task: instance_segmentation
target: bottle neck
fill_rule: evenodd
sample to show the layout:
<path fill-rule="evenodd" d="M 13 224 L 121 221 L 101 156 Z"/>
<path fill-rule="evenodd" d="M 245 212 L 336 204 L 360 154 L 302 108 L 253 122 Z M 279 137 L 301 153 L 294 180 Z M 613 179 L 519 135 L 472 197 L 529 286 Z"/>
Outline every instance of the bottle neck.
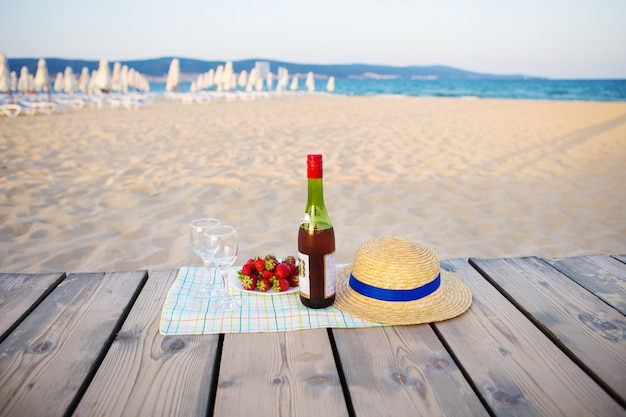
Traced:
<path fill-rule="evenodd" d="M 325 209 L 323 190 L 323 182 L 322 178 L 308 178 L 308 190 L 307 205 L 307 209 L 314 206 L 320 208 Z"/>
<path fill-rule="evenodd" d="M 308 178 L 308 191 L 307 204 L 303 221 L 300 227 L 312 232 L 318 230 L 323 230 L 332 228 L 332 224 L 324 203 L 322 178 Z"/>

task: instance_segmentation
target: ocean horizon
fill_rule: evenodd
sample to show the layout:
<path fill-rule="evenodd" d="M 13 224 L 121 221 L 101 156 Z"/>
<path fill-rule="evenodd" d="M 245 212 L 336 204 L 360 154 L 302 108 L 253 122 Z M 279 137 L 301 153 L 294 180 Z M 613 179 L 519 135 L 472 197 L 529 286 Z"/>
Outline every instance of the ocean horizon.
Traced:
<path fill-rule="evenodd" d="M 388 96 L 474 98 L 544 100 L 587 101 L 626 101 L 626 80 L 564 80 L 542 79 L 515 80 L 495 79 L 431 79 L 427 80 L 419 79 L 351 79 L 335 79 L 335 87 L 334 94 L 353 96 Z M 150 88 L 153 93 L 165 93 L 165 82 L 150 82 Z M 315 79 L 315 92 L 326 92 L 327 79 Z M 181 82 L 179 92 L 189 92 L 191 88 L 191 82 Z M 299 83 L 298 92 L 305 92 L 306 88 L 302 78 Z"/>

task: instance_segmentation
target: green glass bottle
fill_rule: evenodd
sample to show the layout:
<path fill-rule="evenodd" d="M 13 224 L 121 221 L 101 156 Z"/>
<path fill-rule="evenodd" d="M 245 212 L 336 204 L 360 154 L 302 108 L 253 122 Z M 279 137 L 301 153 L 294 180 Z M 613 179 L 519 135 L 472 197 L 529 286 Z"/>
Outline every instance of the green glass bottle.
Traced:
<path fill-rule="evenodd" d="M 298 240 L 300 298 L 302 304 L 310 308 L 324 308 L 332 305 L 335 299 L 336 273 L 335 248 L 335 239 L 333 226 L 325 206 L 323 191 L 323 178 L 322 155 L 318 154 L 309 154 L 307 159 L 308 196 L 305 212 L 299 229 Z"/>

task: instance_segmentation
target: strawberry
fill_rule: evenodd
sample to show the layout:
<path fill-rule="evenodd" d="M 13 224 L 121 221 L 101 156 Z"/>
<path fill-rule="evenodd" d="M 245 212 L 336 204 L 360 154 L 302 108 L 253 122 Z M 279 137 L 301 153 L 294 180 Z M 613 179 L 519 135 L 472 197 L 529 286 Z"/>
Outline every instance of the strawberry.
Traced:
<path fill-rule="evenodd" d="M 288 281 L 286 279 L 282 278 L 276 278 L 273 283 L 273 290 L 276 292 L 283 292 L 288 290 L 290 285 Z"/>
<path fill-rule="evenodd" d="M 291 267 L 285 263 L 280 263 L 276 268 L 275 275 L 279 278 L 287 279 L 292 273 Z"/>
<path fill-rule="evenodd" d="M 263 272 L 265 268 L 265 263 L 263 259 L 259 258 L 257 258 L 254 262 L 254 266 L 257 271 L 259 272 Z"/>
<path fill-rule="evenodd" d="M 241 273 L 241 274 L 247 276 L 251 276 L 253 271 L 253 268 L 251 264 L 245 264 L 242 266 Z"/>
<path fill-rule="evenodd" d="M 297 262 L 294 256 L 289 256 L 282 262 L 290 266 L 291 270 L 292 270 L 292 274 L 295 274 L 297 270 Z"/>
<path fill-rule="evenodd" d="M 268 254 L 264 259 L 265 265 L 265 270 L 272 271 L 276 268 L 278 261 L 277 263 L 277 258 L 273 255 L 272 254 Z"/>
<path fill-rule="evenodd" d="M 290 286 L 293 287 L 297 287 L 299 284 L 299 278 L 298 274 L 293 274 L 289 276 L 288 281 Z"/>
<path fill-rule="evenodd" d="M 257 290 L 264 292 L 268 291 L 270 287 L 270 283 L 269 279 L 263 278 L 259 278 L 257 281 Z"/>
<path fill-rule="evenodd" d="M 241 281 L 241 284 L 244 289 L 249 290 L 255 290 L 257 287 L 257 279 L 256 277 L 246 276 L 244 275 Z"/>
<path fill-rule="evenodd" d="M 264 278 L 270 280 L 274 277 L 274 273 L 273 272 L 268 270 L 264 270 L 262 274 L 262 278 Z"/>

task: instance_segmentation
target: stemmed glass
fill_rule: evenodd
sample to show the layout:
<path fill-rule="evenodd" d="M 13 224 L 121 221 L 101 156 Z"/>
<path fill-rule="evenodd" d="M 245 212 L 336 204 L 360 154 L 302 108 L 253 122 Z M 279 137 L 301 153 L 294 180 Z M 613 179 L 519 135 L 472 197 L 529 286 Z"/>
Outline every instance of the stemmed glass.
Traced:
<path fill-rule="evenodd" d="M 221 225 L 221 220 L 214 218 L 203 218 L 194 220 L 189 223 L 189 232 L 191 244 L 195 252 L 203 261 L 209 273 L 211 272 L 211 254 L 207 252 L 207 246 L 204 241 L 206 240 L 205 231 L 215 228 Z M 222 285 L 215 285 L 211 283 L 207 283 L 195 294 L 200 298 L 223 296 L 223 291 L 224 289 Z"/>
<path fill-rule="evenodd" d="M 231 311 L 241 307 L 241 301 L 231 296 L 229 281 L 229 270 L 235 261 L 238 253 L 238 249 L 239 239 L 235 228 L 231 226 L 223 225 L 214 228 L 208 229 L 204 232 L 205 237 L 204 241 L 206 253 L 210 254 L 210 260 L 213 265 L 218 266 L 221 272 L 224 294 L 218 301 L 217 308 L 223 311 Z"/>

